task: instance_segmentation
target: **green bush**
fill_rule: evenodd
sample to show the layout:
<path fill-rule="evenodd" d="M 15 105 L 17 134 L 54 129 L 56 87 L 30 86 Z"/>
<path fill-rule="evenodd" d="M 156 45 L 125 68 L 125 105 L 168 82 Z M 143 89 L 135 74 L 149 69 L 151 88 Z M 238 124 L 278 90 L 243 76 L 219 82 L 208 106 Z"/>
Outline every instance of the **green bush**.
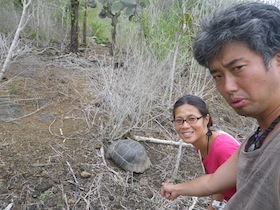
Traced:
<path fill-rule="evenodd" d="M 100 44 L 104 44 L 108 43 L 109 37 L 110 35 L 107 30 L 108 29 L 108 25 L 105 23 L 95 21 L 91 21 L 89 25 L 90 25 L 92 37 L 93 35 L 95 38 L 96 43 Z"/>

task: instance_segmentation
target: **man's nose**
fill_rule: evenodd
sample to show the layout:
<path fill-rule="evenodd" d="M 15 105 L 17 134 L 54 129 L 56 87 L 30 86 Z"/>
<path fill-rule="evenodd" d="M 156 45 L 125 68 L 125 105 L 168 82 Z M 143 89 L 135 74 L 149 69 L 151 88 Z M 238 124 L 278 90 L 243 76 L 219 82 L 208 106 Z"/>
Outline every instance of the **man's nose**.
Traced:
<path fill-rule="evenodd" d="M 236 78 L 233 76 L 225 76 L 224 89 L 227 93 L 237 92 L 236 91 L 238 90 L 238 86 L 236 82 Z"/>

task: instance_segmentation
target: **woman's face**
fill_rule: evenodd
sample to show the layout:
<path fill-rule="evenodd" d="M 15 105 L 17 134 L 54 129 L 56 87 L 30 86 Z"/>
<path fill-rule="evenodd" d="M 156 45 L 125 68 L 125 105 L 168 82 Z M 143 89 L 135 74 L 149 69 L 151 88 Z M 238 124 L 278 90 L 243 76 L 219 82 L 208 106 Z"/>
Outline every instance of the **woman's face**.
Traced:
<path fill-rule="evenodd" d="M 203 141 L 208 130 L 207 125 L 209 121 L 209 117 L 208 115 L 205 117 L 200 118 L 202 116 L 202 115 L 195 106 L 189 105 L 190 104 L 185 104 L 176 108 L 174 114 L 175 112 L 174 120 L 183 120 L 197 118 L 199 118 L 196 122 L 192 123 L 187 123 L 189 122 L 184 121 L 183 124 L 178 124 L 174 121 L 175 128 L 177 132 L 180 137 L 184 142 L 193 144 L 196 148 L 197 146 L 195 145 L 199 145 L 201 141 Z"/>

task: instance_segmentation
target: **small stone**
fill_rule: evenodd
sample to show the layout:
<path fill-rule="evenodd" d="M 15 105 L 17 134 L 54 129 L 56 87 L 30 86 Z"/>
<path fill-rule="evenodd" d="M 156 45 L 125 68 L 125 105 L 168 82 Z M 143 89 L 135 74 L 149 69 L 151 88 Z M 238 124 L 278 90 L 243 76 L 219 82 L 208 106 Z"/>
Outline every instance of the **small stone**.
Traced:
<path fill-rule="evenodd" d="M 103 146 L 101 142 L 96 142 L 94 145 L 95 150 L 96 149 L 99 149 Z"/>
<path fill-rule="evenodd" d="M 75 201 L 72 199 L 68 199 L 68 204 L 71 204 L 69 205 L 74 204 L 75 204 Z"/>
<path fill-rule="evenodd" d="M 84 178 L 90 178 L 91 174 L 90 173 L 86 171 L 82 171 L 81 173 L 81 177 Z"/>
<path fill-rule="evenodd" d="M 110 201 L 114 201 L 114 196 L 110 195 L 108 197 Z"/>

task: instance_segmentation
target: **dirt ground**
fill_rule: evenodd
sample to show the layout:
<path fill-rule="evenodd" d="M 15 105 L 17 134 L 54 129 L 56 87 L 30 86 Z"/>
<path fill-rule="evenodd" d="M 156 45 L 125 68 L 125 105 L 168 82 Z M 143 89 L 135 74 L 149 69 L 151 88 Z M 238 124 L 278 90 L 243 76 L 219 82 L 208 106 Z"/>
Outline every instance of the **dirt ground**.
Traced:
<path fill-rule="evenodd" d="M 18 58 L 12 63 L 6 75 L 6 80 L 0 83 L 0 210 L 7 208 L 17 210 L 31 210 L 44 209 L 49 210 L 72 209 L 172 209 L 187 209 L 192 204 L 194 199 L 190 197 L 183 197 L 173 201 L 169 201 L 160 197 L 159 192 L 161 183 L 172 177 L 172 170 L 177 157 L 178 147 L 148 143 L 142 143 L 146 148 L 152 163 L 152 167 L 142 174 L 128 173 L 117 167 L 106 155 L 107 145 L 100 139 L 93 138 L 90 131 L 88 131 L 81 107 L 81 94 L 83 90 L 84 77 L 73 64 L 64 62 L 63 57 L 52 53 L 37 53 Z M 183 148 L 182 157 L 177 175 L 179 181 L 191 179 L 202 174 L 201 166 L 193 148 Z M 194 209 L 206 209 L 208 198 L 199 198 Z M 106 54 L 106 49 L 99 52 Z"/>

